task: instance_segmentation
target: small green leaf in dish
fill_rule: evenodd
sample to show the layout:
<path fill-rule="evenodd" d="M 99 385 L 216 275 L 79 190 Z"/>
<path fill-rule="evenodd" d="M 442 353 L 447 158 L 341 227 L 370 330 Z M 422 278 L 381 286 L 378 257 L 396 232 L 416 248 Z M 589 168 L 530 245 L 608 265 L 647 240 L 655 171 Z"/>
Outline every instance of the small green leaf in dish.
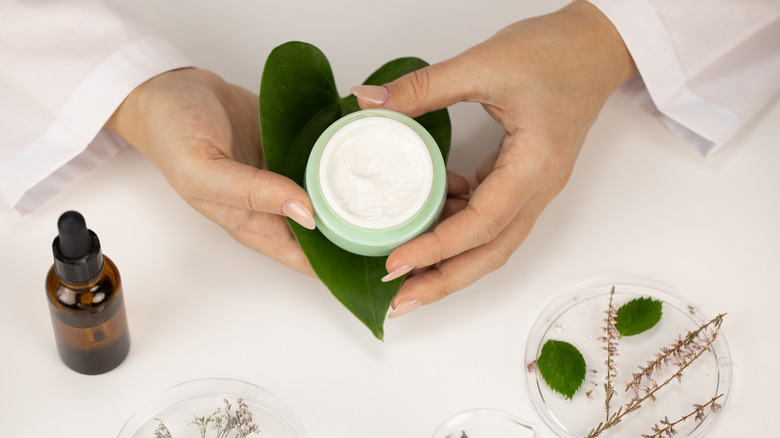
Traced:
<path fill-rule="evenodd" d="M 632 300 L 622 306 L 618 309 L 615 321 L 615 327 L 622 336 L 633 336 L 644 332 L 652 328 L 660 321 L 662 314 L 662 301 L 649 298 L 641 297 Z"/>
<path fill-rule="evenodd" d="M 322 132 L 338 119 L 360 109 L 353 95 L 339 97 L 330 64 L 324 54 L 313 45 L 301 42 L 288 42 L 277 47 L 269 54 L 262 76 L 259 100 L 262 146 L 268 169 L 288 177 L 303 187 L 306 166 L 312 147 Z M 383 324 L 392 300 L 402 284 L 403 277 L 387 283 L 380 282 L 385 273 L 386 257 L 367 257 L 350 253 L 333 244 L 317 230 L 308 230 L 289 220 L 292 231 L 316 274 L 336 298 L 380 339 L 384 336 Z M 451 142 L 451 124 L 447 110 L 443 109 L 415 118 L 435 138 L 446 164 Z M 380 85 L 429 65 L 420 59 L 408 57 L 388 62 L 368 77 L 363 85 Z"/>
<path fill-rule="evenodd" d="M 547 384 L 552 390 L 570 399 L 571 400 L 584 381 L 586 373 L 586 364 L 583 356 L 578 349 L 568 342 L 552 340 L 548 340 L 543 346 L 537 362 L 537 366 L 540 373 Z"/>

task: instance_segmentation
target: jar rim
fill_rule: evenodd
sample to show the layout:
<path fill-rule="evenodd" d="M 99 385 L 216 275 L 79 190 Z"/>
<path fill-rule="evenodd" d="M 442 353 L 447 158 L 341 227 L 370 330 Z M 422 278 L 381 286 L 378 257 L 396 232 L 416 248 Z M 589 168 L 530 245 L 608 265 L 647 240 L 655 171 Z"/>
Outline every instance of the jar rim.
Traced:
<path fill-rule="evenodd" d="M 335 122 L 324 131 L 315 143 L 308 160 L 305 177 L 305 185 L 314 209 L 315 222 L 321 233 L 335 244 L 348 251 L 365 256 L 376 256 L 387 255 L 395 248 L 432 228 L 435 224 L 443 208 L 446 195 L 446 171 L 441 152 L 436 142 L 427 130 L 415 120 L 397 112 L 383 109 L 369 109 L 348 114 Z M 335 133 L 351 122 L 369 117 L 381 117 L 399 121 L 414 131 L 423 142 L 431 158 L 433 174 L 432 186 L 427 198 L 422 206 L 415 214 L 405 221 L 392 227 L 377 229 L 364 228 L 351 223 L 340 216 L 330 207 L 324 195 L 320 182 L 320 164 L 326 146 Z"/>

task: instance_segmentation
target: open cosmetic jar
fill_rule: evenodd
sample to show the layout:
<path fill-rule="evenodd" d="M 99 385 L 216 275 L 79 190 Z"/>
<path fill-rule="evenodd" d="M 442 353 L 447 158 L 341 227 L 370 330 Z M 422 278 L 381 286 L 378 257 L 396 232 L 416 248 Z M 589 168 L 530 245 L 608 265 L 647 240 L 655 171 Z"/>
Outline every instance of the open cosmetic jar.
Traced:
<path fill-rule="evenodd" d="M 431 229 L 441 215 L 446 195 L 446 170 L 440 150 L 432 136 L 416 121 L 402 114 L 387 110 L 373 109 L 354 112 L 340 119 L 327 128 L 315 143 L 308 161 L 305 177 L 305 185 L 314 208 L 316 226 L 325 237 L 347 251 L 366 256 L 386 256 L 398 246 Z"/>

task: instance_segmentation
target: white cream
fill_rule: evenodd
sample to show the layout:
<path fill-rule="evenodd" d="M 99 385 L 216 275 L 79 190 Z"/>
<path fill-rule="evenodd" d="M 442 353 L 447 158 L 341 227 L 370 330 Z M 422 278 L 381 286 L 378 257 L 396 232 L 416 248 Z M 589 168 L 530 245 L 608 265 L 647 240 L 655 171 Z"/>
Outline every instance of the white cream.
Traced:
<path fill-rule="evenodd" d="M 429 196 L 432 187 L 433 166 L 429 151 L 421 138 L 409 127 L 398 121 L 383 117 L 369 117 L 356 120 L 342 127 L 328 142 L 323 152 L 319 168 L 321 189 L 324 198 L 338 216 L 356 226 L 371 229 L 385 229 L 399 225 L 410 219 L 422 208 Z"/>

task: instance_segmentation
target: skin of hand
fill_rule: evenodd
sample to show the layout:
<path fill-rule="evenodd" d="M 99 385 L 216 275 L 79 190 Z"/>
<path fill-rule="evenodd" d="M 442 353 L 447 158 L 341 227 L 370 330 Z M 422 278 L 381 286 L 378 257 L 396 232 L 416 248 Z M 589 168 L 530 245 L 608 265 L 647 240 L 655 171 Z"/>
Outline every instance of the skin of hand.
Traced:
<path fill-rule="evenodd" d="M 175 190 L 195 209 L 222 227 L 240 243 L 276 259 L 300 272 L 314 276 L 313 272 L 284 218 L 289 217 L 310 230 L 314 228 L 311 203 L 305 191 L 292 180 L 265 169 L 260 140 L 257 96 L 245 89 L 228 83 L 212 72 L 193 68 L 169 71 L 153 78 L 134 89 L 104 126 L 121 136 L 140 151 L 159 168 Z"/>
<path fill-rule="evenodd" d="M 638 74 L 630 55 L 612 23 L 591 4 L 578 0 L 551 14 L 525 20 L 509 26 L 490 38 L 455 57 L 412 73 L 381 87 L 361 86 L 352 88 L 362 108 L 383 108 L 397 111 L 413 117 L 460 102 L 478 102 L 506 131 L 500 148 L 489 156 L 476 170 L 477 185 L 469 199 L 431 232 L 424 234 L 396 249 L 387 260 L 388 281 L 412 271 L 393 300 L 391 317 L 400 316 L 422 305 L 433 302 L 467 286 L 503 265 L 528 235 L 541 212 L 563 188 L 567 182 L 587 133 L 610 94 L 622 83 Z"/>

